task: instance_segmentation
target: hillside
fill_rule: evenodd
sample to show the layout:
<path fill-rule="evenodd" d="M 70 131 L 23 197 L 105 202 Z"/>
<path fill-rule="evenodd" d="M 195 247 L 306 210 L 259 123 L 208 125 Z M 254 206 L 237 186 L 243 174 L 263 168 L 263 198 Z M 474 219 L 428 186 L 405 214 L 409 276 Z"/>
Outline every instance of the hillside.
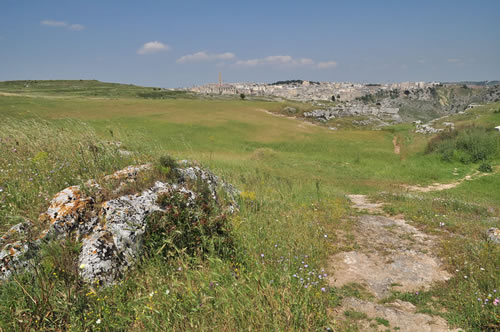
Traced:
<path fill-rule="evenodd" d="M 314 330 L 359 331 L 387 329 L 412 331 L 410 321 L 442 331 L 458 328 L 473 332 L 499 329 L 498 299 L 500 249 L 487 230 L 500 227 L 500 134 L 490 129 L 500 124 L 499 101 L 478 107 L 461 114 L 452 114 L 469 100 L 486 97 L 472 88 L 438 87 L 434 98 L 429 91 L 394 97 L 380 96 L 375 98 L 401 104 L 430 97 L 423 105 L 437 106 L 443 100 L 442 110 L 426 111 L 425 119 L 451 113 L 434 124 L 440 129 L 444 122 L 453 122 L 457 130 L 438 135 L 419 135 L 411 123 L 388 125 L 379 130 L 345 125 L 344 130 L 333 130 L 301 120 L 299 114 L 285 113 L 285 107 L 296 107 L 301 112 L 315 108 L 312 104 L 271 101 L 207 98 L 151 88 L 91 81 L 0 81 L 0 233 L 21 222 L 30 221 L 38 235 L 46 229 L 46 216 L 58 218 L 49 207 L 66 187 L 77 185 L 87 188 L 78 197 L 86 204 L 79 221 L 92 220 L 94 234 L 113 227 L 109 201 L 140 200 L 161 186 L 154 181 L 168 182 L 182 194 L 170 199 L 149 201 L 165 209 L 160 215 L 151 215 L 148 247 L 129 269 L 120 270 L 119 282 L 109 287 L 99 283 L 90 283 L 81 276 L 89 266 L 78 263 L 78 254 L 89 237 L 71 238 L 41 244 L 36 265 L 13 278 L 0 281 L 0 328 L 4 330 L 146 331 L 185 330 Z M 207 170 L 238 190 L 239 213 L 231 214 L 210 200 L 205 184 L 178 176 L 184 159 Z M 109 176 L 130 165 L 153 165 L 143 176 L 124 172 L 135 181 L 105 183 Z M 27 239 L 3 238 L 2 259 L 10 256 L 9 249 Z M 189 189 L 201 197 L 200 209 L 185 207 Z M 84 185 L 93 179 L 101 186 L 97 195 Z M 165 95 L 165 99 L 149 97 L 149 93 Z M 219 193 L 222 203 L 231 201 Z M 423 271 L 433 272 L 429 279 Z M 283 111 L 288 117 L 275 115 Z M 478 157 L 476 150 L 486 151 Z"/>

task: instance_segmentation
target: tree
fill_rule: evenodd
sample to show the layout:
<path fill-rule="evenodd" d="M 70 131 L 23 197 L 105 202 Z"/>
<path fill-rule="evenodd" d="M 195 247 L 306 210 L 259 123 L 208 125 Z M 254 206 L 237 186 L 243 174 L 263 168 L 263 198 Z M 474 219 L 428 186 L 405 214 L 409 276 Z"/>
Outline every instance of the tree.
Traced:
<path fill-rule="evenodd" d="M 334 102 L 336 100 L 334 94 L 331 98 L 332 101 Z"/>
<path fill-rule="evenodd" d="M 239 94 L 241 95 L 239 95 L 242 101 L 243 100 L 245 99 L 245 94 L 241 93 Z"/>

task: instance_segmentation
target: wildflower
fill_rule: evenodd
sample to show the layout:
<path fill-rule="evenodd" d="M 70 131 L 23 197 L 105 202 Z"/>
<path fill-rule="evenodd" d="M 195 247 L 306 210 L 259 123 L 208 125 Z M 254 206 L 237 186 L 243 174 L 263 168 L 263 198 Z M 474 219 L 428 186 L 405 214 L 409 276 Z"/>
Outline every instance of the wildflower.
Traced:
<path fill-rule="evenodd" d="M 180 267 L 179 266 L 178 271 L 182 271 L 182 267 Z"/>
<path fill-rule="evenodd" d="M 497 306 L 500 302 L 500 300 L 497 298 L 493 301 L 493 305 Z"/>
<path fill-rule="evenodd" d="M 307 268 L 308 268 L 308 264 L 305 264 L 304 267 Z"/>
<path fill-rule="evenodd" d="M 326 292 L 326 288 L 324 287 L 322 287 L 321 290 L 322 292 Z"/>
<path fill-rule="evenodd" d="M 170 290 L 167 289 L 165 292 L 166 295 L 169 295 L 170 291 Z M 211 284 L 212 284 L 212 283 L 211 282 Z"/>
<path fill-rule="evenodd" d="M 262 252 L 260 255 L 263 259 L 264 255 Z"/>
<path fill-rule="evenodd" d="M 481 267 L 480 270 L 482 271 L 486 270 L 485 269 Z"/>
<path fill-rule="evenodd" d="M 154 291 L 152 291 L 149 295 L 149 297 L 153 297 L 154 293 Z"/>
<path fill-rule="evenodd" d="M 295 274 L 293 274 L 293 277 L 297 277 L 297 275 Z"/>
<path fill-rule="evenodd" d="M 101 319 L 99 318 L 96 322 L 96 324 L 100 324 L 101 323 Z"/>
<path fill-rule="evenodd" d="M 464 278 L 465 279 L 467 279 L 469 277 L 465 275 Z"/>
<path fill-rule="evenodd" d="M 1 186 L 0 189 L 0 193 L 4 191 L 4 190 Z"/>
<path fill-rule="evenodd" d="M 440 227 L 444 227 L 445 225 L 445 223 L 444 222 L 440 222 L 439 225 Z"/>
<path fill-rule="evenodd" d="M 84 269 L 86 265 L 85 264 L 81 264 L 79 268 L 82 269 Z"/>

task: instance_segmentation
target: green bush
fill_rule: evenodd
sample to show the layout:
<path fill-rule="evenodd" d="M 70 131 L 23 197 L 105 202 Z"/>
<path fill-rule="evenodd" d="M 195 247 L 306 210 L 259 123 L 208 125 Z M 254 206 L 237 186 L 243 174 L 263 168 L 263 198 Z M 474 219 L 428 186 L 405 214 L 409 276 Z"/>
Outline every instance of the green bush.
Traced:
<path fill-rule="evenodd" d="M 493 171 L 492 166 L 488 163 L 483 163 L 479 166 L 478 170 L 482 172 L 491 172 Z"/>
<path fill-rule="evenodd" d="M 443 160 L 448 161 L 457 160 L 465 164 L 488 160 L 490 158 L 499 153 L 500 141 L 500 136 L 496 132 L 479 127 L 468 127 L 446 132 L 442 132 L 430 140 L 426 148 L 426 153 L 430 153 L 434 152 L 439 154 Z"/>
<path fill-rule="evenodd" d="M 206 184 L 198 183 L 195 198 L 188 193 L 175 192 L 160 196 L 157 203 L 165 210 L 152 216 L 148 223 L 146 234 L 147 253 L 154 255 L 160 254 L 166 258 L 178 256 L 179 253 L 184 253 L 190 256 L 198 256 L 203 257 L 209 253 L 214 253 L 219 256 L 229 258 L 234 254 L 234 245 L 231 233 L 231 225 L 226 215 L 220 212 Z"/>

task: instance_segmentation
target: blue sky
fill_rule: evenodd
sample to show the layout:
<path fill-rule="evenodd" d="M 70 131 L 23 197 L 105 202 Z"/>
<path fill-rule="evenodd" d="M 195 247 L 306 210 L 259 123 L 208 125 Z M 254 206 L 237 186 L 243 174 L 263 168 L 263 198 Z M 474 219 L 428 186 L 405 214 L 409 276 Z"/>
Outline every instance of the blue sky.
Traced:
<path fill-rule="evenodd" d="M 287 79 L 370 82 L 490 80 L 500 79 L 500 0 L 371 1 L 271 1 L 211 1 L 87 0 L 46 1 L 0 0 L 0 80 L 29 79 L 96 79 L 104 81 L 166 87 L 178 87 L 217 81 L 219 71 L 227 82 L 244 81 L 268 82 Z"/>

